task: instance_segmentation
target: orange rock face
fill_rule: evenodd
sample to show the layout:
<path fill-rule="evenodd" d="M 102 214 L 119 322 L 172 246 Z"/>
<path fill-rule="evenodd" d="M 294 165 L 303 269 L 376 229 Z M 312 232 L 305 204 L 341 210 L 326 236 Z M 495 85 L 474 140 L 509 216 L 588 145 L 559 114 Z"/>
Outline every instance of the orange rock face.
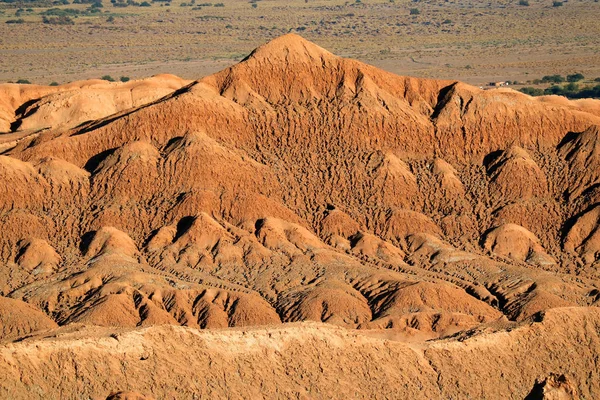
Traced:
<path fill-rule="evenodd" d="M 597 380 L 586 378 L 584 367 L 567 369 L 551 354 L 569 340 L 552 338 L 547 315 L 558 321 L 569 320 L 590 345 L 582 363 L 596 359 L 600 350 L 597 333 L 587 329 L 600 323 L 596 307 L 600 304 L 600 208 L 599 107 L 596 101 L 574 102 L 552 98 L 536 99 L 504 88 L 486 91 L 458 82 L 401 77 L 331 53 L 295 35 L 286 35 L 262 46 L 237 65 L 192 83 L 166 75 L 122 84 L 82 82 L 55 87 L 0 85 L 0 172 L 0 338 L 9 345 L 0 351 L 0 371 L 29 373 L 34 354 L 24 348 L 38 341 L 50 349 L 35 354 L 51 368 L 47 375 L 30 377 L 42 395 L 50 390 L 60 336 L 47 343 L 46 335 L 66 333 L 68 343 L 89 340 L 73 358 L 59 358 L 64 363 L 90 363 L 109 349 L 123 331 L 145 361 L 164 344 L 175 348 L 168 333 L 176 331 L 183 343 L 205 343 L 197 360 L 219 356 L 210 342 L 235 353 L 234 362 L 279 363 L 269 374 L 238 368 L 252 384 L 279 379 L 282 386 L 265 384 L 263 394 L 287 397 L 330 397 L 343 370 L 336 370 L 318 394 L 283 379 L 284 369 L 301 367 L 272 349 L 292 349 L 311 366 L 319 365 L 320 353 L 303 353 L 297 343 L 318 343 L 320 335 L 335 337 L 335 346 L 346 349 L 354 339 L 383 366 L 370 377 L 387 380 L 397 375 L 384 352 L 392 350 L 411 376 L 423 376 L 422 397 L 500 397 L 495 388 L 474 392 L 468 376 L 456 375 L 448 365 L 476 373 L 478 366 L 465 364 L 477 351 L 505 359 L 486 371 L 492 377 L 510 369 L 510 397 L 522 398 L 535 389 L 547 396 L 600 396 Z M 162 374 L 204 374 L 208 367 L 175 354 L 175 371 L 148 366 L 157 377 L 154 386 L 133 370 L 120 385 L 113 364 L 102 366 L 86 394 L 94 398 L 129 399 L 174 396 L 164 385 Z M 216 330 L 201 340 L 197 329 L 243 327 L 245 333 L 266 325 L 283 339 L 252 333 L 253 340 L 234 338 L 228 330 Z M 548 342 L 522 363 L 513 360 L 524 346 L 512 329 Z M 255 396 L 220 383 L 199 385 L 198 393 L 216 396 Z M 383 397 L 416 397 L 412 387 L 399 383 L 388 388 L 371 387 Z M 31 384 L 9 380 L 0 384 L 0 392 L 14 390 L 25 399 L 35 395 Z M 337 363 L 361 363 L 359 355 L 326 352 Z M 384 338 L 420 343 L 414 351 L 402 344 L 390 350 Z M 80 393 L 77 381 L 63 380 L 63 393 Z M 20 367 L 9 356 L 9 347 L 18 352 Z M 194 387 L 181 387 L 181 398 L 188 398 Z M 34 334 L 24 345 L 7 343 Z M 255 360 L 249 354 L 257 349 L 264 355 Z M 115 339 L 98 337 L 110 331 Z"/>

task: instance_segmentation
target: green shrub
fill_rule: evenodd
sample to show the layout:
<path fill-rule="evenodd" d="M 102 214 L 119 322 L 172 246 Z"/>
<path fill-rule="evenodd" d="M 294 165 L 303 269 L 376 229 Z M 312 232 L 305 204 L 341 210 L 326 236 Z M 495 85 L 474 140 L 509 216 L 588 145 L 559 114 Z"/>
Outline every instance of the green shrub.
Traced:
<path fill-rule="evenodd" d="M 131 79 L 130 78 L 125 76 L 121 76 L 119 80 L 122 82 L 127 82 Z"/>
<path fill-rule="evenodd" d="M 565 78 L 560 75 L 556 74 L 557 75 L 549 75 L 542 77 L 541 82 L 546 83 L 560 83 L 565 82 Z"/>
<path fill-rule="evenodd" d="M 113 78 L 109 75 L 105 75 L 100 79 L 105 80 L 110 82 L 114 82 L 115 81 L 114 78 Z"/>
<path fill-rule="evenodd" d="M 11 19 L 6 21 L 6 24 L 22 24 L 26 21 L 24 19 L 20 18 L 18 19 Z"/>
<path fill-rule="evenodd" d="M 561 1 L 553 1 L 552 6 L 554 7 L 558 7 L 563 6 L 563 2 Z"/>
<path fill-rule="evenodd" d="M 518 4 L 522 6 L 528 6 L 530 5 L 528 0 L 520 0 Z"/>
<path fill-rule="evenodd" d="M 521 92 L 527 94 L 531 96 L 540 96 L 544 94 L 544 90 L 539 88 L 528 87 L 524 87 L 519 90 Z"/>
<path fill-rule="evenodd" d="M 68 16 L 48 17 L 44 16 L 42 20 L 44 24 L 59 25 L 74 25 L 74 21 L 69 17 Z"/>
<path fill-rule="evenodd" d="M 67 8 L 62 9 L 58 8 L 52 8 L 40 13 L 40 15 L 47 16 L 72 16 L 79 15 L 80 13 L 79 9 Z"/>
<path fill-rule="evenodd" d="M 416 8 L 411 8 L 410 11 L 410 15 L 418 15 L 420 14 L 420 10 Z"/>
<path fill-rule="evenodd" d="M 32 83 L 28 80 L 24 79 L 20 79 L 15 83 L 20 84 L 30 84 Z"/>
<path fill-rule="evenodd" d="M 574 73 L 576 74 L 567 75 L 567 79 L 565 79 L 569 82 L 576 82 L 580 81 L 584 79 L 584 75 L 583 75 L 580 73 Z"/>
<path fill-rule="evenodd" d="M 54 81 L 50 83 L 49 86 L 56 86 L 60 85 L 56 82 Z"/>

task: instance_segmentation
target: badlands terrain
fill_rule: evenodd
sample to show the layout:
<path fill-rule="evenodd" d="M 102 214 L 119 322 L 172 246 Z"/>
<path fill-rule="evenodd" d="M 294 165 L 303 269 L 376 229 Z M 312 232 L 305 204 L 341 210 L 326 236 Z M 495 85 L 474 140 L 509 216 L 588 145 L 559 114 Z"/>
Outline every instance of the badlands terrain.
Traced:
<path fill-rule="evenodd" d="M 484 90 L 456 81 L 402 77 L 332 53 L 291 33 L 264 44 L 239 63 L 195 82 L 165 75 L 122 83 L 84 81 L 58 86 L 0 84 L 0 362 L 2 398 L 89 398 L 93 399 L 182 398 L 385 398 L 592 399 L 600 396 L 600 101 L 528 96 L 509 89 Z"/>

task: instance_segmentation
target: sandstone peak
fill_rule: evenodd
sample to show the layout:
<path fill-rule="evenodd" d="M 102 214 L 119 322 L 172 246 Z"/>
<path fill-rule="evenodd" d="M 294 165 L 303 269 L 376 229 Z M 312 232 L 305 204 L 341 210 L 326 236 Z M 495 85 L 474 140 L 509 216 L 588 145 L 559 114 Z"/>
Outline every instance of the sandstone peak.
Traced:
<path fill-rule="evenodd" d="M 247 58 L 258 60 L 266 59 L 274 63 L 282 60 L 291 61 L 320 61 L 326 59 L 334 59 L 338 57 L 321 47 L 305 39 L 299 34 L 289 33 L 278 37 L 259 47 L 252 52 Z"/>

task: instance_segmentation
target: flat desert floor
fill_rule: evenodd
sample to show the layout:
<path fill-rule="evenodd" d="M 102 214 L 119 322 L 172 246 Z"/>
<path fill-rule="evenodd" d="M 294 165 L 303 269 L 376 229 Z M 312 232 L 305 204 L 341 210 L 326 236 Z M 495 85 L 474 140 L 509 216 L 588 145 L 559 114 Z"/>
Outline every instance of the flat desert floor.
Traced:
<path fill-rule="evenodd" d="M 397 74 L 444 79 L 456 79 L 480 86 L 491 81 L 531 81 L 546 75 L 579 72 L 592 79 L 600 75 L 600 3 L 593 0 L 572 0 L 555 7 L 550 0 L 531 0 L 522 5 L 517 1 L 480 2 L 476 1 L 340 0 L 251 0 L 224 0 L 219 3 L 204 3 L 175 0 L 170 3 L 154 2 L 148 7 L 116 7 L 106 0 L 102 8 L 90 13 L 90 4 L 70 4 L 58 6 L 37 2 L 22 8 L 14 4 L 0 3 L 0 81 L 15 81 L 25 79 L 38 84 L 61 83 L 104 76 L 138 78 L 161 73 L 171 73 L 187 79 L 198 79 L 222 69 L 241 59 L 260 44 L 286 33 L 296 33 L 340 55 L 357 59 Z M 42 18 L 49 8 L 72 9 L 73 25 L 43 24 Z M 24 23 L 5 23 L 16 19 Z"/>

